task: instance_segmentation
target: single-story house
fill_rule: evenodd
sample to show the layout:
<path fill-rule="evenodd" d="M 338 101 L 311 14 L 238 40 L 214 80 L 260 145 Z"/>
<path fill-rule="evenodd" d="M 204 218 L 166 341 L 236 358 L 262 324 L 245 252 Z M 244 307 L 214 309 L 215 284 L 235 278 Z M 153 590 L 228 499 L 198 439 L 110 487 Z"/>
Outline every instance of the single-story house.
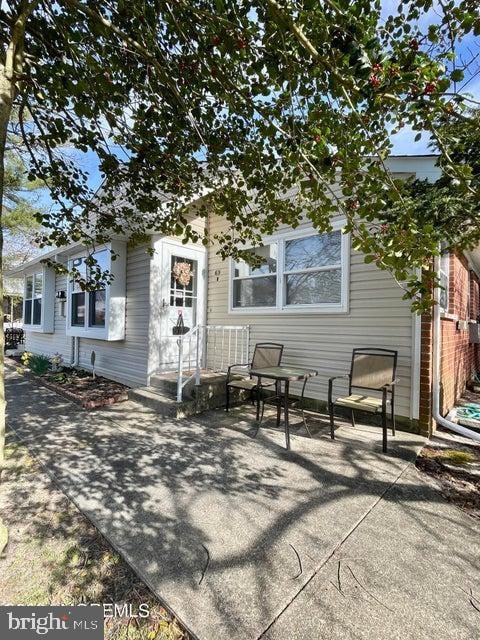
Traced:
<path fill-rule="evenodd" d="M 307 397 L 325 403 L 328 377 L 348 372 L 353 347 L 380 347 L 398 350 L 398 387 L 396 393 L 396 412 L 401 425 L 428 433 L 432 427 L 432 360 L 433 328 L 431 316 L 414 316 L 392 276 L 363 260 L 362 255 L 352 249 L 349 236 L 341 233 L 343 219 L 337 218 L 330 234 L 319 235 L 308 220 L 295 229 L 283 228 L 267 239 L 256 251 L 266 259 L 261 268 L 253 269 L 244 263 L 221 260 L 216 247 L 181 243 L 178 239 L 152 234 L 150 243 L 154 251 L 150 256 L 143 246 L 131 246 L 126 238 L 112 238 L 111 245 L 119 257 L 111 262 L 108 245 L 99 249 L 96 258 L 115 275 L 112 283 L 100 291 L 86 293 L 42 262 L 44 255 L 28 263 L 14 273 L 24 277 L 24 324 L 27 350 L 44 354 L 60 353 L 66 361 L 89 369 L 92 350 L 96 352 L 96 372 L 135 387 L 148 386 L 153 375 L 178 368 L 178 336 L 187 331 L 181 358 L 192 367 L 198 352 L 204 367 L 224 370 L 228 364 L 250 357 L 256 342 L 279 342 L 285 345 L 283 361 L 289 364 L 316 369 L 320 374 L 307 385 Z M 446 413 L 463 391 L 468 380 L 479 368 L 479 350 L 470 327 L 479 317 L 480 250 L 441 258 L 442 279 L 446 287 L 442 297 L 442 413 Z M 391 170 L 398 176 L 414 175 L 432 180 L 439 176 L 434 156 L 393 156 L 389 161 Z M 84 269 L 85 250 L 80 244 L 52 251 L 48 257 Z M 227 223 L 214 216 L 194 221 L 200 227 L 206 225 L 211 238 Z"/>

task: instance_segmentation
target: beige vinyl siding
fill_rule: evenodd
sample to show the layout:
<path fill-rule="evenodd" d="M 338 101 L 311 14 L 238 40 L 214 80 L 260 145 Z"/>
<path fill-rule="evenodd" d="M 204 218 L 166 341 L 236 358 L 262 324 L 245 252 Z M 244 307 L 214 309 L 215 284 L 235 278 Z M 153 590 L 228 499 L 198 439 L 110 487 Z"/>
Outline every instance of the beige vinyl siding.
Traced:
<path fill-rule="evenodd" d="M 188 216 L 189 223 L 193 229 L 199 234 L 202 239 L 206 228 L 206 218 L 193 214 L 190 216 Z"/>
<path fill-rule="evenodd" d="M 53 302 L 55 306 L 54 323 L 54 333 L 26 332 L 25 345 L 26 350 L 35 353 L 51 356 L 57 353 L 61 354 L 65 362 L 70 363 L 72 356 L 72 339 L 66 335 L 66 317 L 62 314 L 62 310 L 66 309 L 66 303 L 62 304 L 61 300 L 55 298 Z M 67 279 L 65 275 L 56 274 L 55 279 L 55 292 L 67 290 Z M 52 304 L 52 301 L 42 300 L 42 304 Z"/>
<path fill-rule="evenodd" d="M 214 245 L 209 251 L 208 269 L 209 275 L 207 314 L 207 323 L 211 325 L 250 325 L 250 356 L 256 342 L 268 341 L 279 342 L 285 345 L 283 363 L 319 370 L 319 376 L 307 385 L 307 396 L 325 401 L 327 397 L 328 377 L 345 373 L 349 370 L 352 348 L 357 347 L 380 347 L 397 349 L 399 353 L 399 366 L 397 376 L 401 379 L 397 391 L 397 414 L 410 417 L 412 342 L 412 319 L 409 303 L 401 299 L 403 293 L 391 276 L 372 265 L 365 264 L 361 255 L 350 248 L 349 300 L 349 311 L 345 313 L 299 313 L 275 311 L 262 313 L 237 312 L 229 313 L 229 263 L 221 260 Z M 224 221 L 218 218 L 211 218 L 209 231 L 210 237 L 224 229 Z M 342 393 L 347 389 L 340 384 L 337 389 Z"/>
<path fill-rule="evenodd" d="M 125 339 L 118 341 L 109 341 L 79 338 L 79 365 L 88 369 L 91 368 L 90 362 L 92 350 L 96 353 L 95 367 L 98 373 L 132 386 L 147 385 L 149 325 L 149 314 L 150 306 L 149 301 L 150 257 L 146 252 L 144 247 L 134 247 L 128 246 L 127 253 L 126 304 L 126 326 Z"/>

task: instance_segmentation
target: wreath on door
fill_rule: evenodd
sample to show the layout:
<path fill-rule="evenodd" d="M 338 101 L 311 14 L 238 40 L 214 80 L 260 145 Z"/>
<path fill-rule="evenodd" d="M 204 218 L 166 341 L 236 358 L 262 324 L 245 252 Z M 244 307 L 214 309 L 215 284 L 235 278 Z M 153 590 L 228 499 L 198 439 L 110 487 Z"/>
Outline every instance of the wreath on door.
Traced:
<path fill-rule="evenodd" d="M 190 264 L 186 262 L 176 262 L 172 269 L 172 274 L 178 284 L 182 286 L 187 286 L 190 284 L 193 274 L 192 268 Z"/>

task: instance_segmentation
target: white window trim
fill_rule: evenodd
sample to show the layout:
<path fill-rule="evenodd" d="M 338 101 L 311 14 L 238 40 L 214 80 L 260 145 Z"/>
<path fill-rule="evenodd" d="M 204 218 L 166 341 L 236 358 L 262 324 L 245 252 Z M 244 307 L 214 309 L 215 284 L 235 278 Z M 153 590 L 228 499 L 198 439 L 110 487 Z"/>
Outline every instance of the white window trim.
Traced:
<path fill-rule="evenodd" d="M 443 274 L 446 278 L 447 284 L 445 292 L 446 298 L 446 306 L 439 304 L 440 308 L 444 315 L 449 315 L 450 303 L 450 253 L 445 254 L 447 267 L 447 271 L 442 268 L 442 259 L 444 256 L 440 256 L 440 266 L 439 271 L 440 275 Z"/>
<path fill-rule="evenodd" d="M 44 306 L 45 302 L 44 297 L 44 270 L 41 268 L 25 275 L 24 280 L 23 314 L 23 325 L 26 330 L 31 331 L 42 331 L 43 318 L 44 314 Z M 25 313 L 27 300 L 31 301 L 30 320 L 33 320 L 34 306 L 34 301 L 39 299 L 41 300 L 40 315 L 40 323 L 25 322 Z M 35 283 L 37 275 L 40 275 L 42 279 L 42 289 L 40 298 L 35 296 Z M 27 280 L 32 277 L 32 293 L 30 298 L 27 298 Z"/>
<path fill-rule="evenodd" d="M 26 289 L 26 284 L 27 278 L 42 273 L 41 317 L 40 324 L 32 324 L 23 322 L 23 328 L 26 332 L 39 333 L 53 333 L 54 329 L 55 295 L 55 274 L 52 269 L 41 263 L 33 266 L 24 274 L 23 287 L 24 296 L 23 301 L 22 317 L 25 321 Z M 34 298 L 32 298 L 32 315 L 33 313 L 33 302 Z M 32 286 L 35 286 L 33 281 Z"/>
<path fill-rule="evenodd" d="M 78 325 L 72 325 L 71 321 L 72 317 L 72 302 L 73 286 L 71 278 L 68 278 L 67 287 L 66 322 L 66 333 L 70 336 L 106 340 L 108 337 L 108 325 L 110 314 L 110 301 L 111 285 L 105 284 L 105 325 L 102 327 L 89 327 L 89 308 L 90 300 L 89 291 L 85 291 L 85 323 L 83 327 Z M 88 250 L 84 250 L 76 253 L 69 256 L 68 261 L 69 269 L 71 264 L 75 259 L 84 258 L 88 256 Z M 108 245 L 103 245 L 95 249 L 95 253 L 105 249 L 110 252 L 112 246 Z M 109 252 L 109 269 L 111 269 L 111 255 Z"/>
<path fill-rule="evenodd" d="M 245 276 L 245 278 L 271 277 L 275 276 L 277 285 L 276 306 L 233 308 L 233 285 L 235 262 L 231 258 L 229 262 L 228 298 L 228 313 L 234 315 L 300 314 L 345 314 L 349 312 L 350 245 L 350 234 L 341 234 L 341 261 L 336 265 L 328 265 L 328 267 L 316 267 L 298 271 L 298 272 L 330 270 L 336 267 L 341 269 L 341 299 L 339 303 L 328 303 L 297 305 L 285 305 L 282 301 L 284 276 L 297 271 L 283 271 L 284 257 L 284 245 L 285 241 L 314 235 L 319 232 L 312 227 L 304 229 L 282 232 L 262 238 L 264 244 L 278 243 L 277 260 L 277 272 L 270 274 L 259 274 L 251 276 Z M 345 225 L 345 220 L 336 220 L 332 225 L 332 231 L 341 230 Z"/>

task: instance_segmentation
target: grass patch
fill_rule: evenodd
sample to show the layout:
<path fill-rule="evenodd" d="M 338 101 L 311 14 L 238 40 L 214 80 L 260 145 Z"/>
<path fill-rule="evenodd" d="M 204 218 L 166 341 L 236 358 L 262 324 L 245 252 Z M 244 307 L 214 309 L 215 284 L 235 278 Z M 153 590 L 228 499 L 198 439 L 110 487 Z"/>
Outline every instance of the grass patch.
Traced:
<path fill-rule="evenodd" d="M 91 603 L 129 605 L 132 616 L 105 618 L 105 640 L 187 640 L 188 637 L 177 621 L 170 616 L 153 594 L 91 523 L 50 480 L 21 443 L 9 433 L 0 499 L 0 511 L 10 533 L 10 539 L 0 563 L 0 601 L 16 604 L 42 605 Z M 149 616 L 145 618 L 135 617 L 141 604 L 148 606 Z"/>
<path fill-rule="evenodd" d="M 445 462 L 460 465 L 472 463 L 476 461 L 476 457 L 472 453 L 460 450 L 454 449 L 448 449 L 441 452 L 436 456 Z"/>
<path fill-rule="evenodd" d="M 480 464 L 480 451 L 479 446 L 463 444 L 455 448 L 447 448 L 434 442 L 430 442 L 424 446 L 416 461 L 417 468 L 435 479 L 440 490 L 446 498 L 475 518 L 480 518 L 480 477 L 476 471 L 476 467 L 473 463 Z"/>

